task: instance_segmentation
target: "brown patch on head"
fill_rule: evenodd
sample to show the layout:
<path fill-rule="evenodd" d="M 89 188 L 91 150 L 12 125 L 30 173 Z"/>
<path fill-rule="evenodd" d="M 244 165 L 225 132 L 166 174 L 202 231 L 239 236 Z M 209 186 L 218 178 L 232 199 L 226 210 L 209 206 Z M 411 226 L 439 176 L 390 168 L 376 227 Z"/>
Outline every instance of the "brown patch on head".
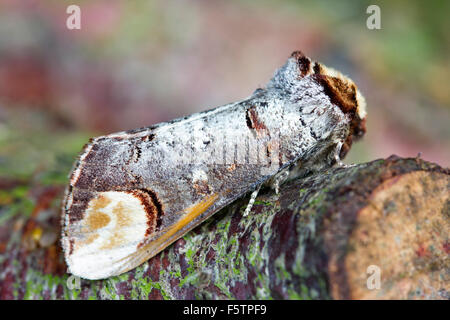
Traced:
<path fill-rule="evenodd" d="M 340 156 L 342 159 L 348 153 L 353 141 L 358 139 L 363 136 L 366 131 L 366 118 L 361 119 L 359 107 L 363 108 L 366 106 L 359 106 L 357 96 L 357 87 L 352 81 L 342 76 L 335 76 L 327 75 L 326 73 L 330 74 L 331 72 L 316 62 L 313 68 L 315 73 L 311 76 L 324 88 L 325 95 L 326 93 L 332 103 L 340 108 L 344 114 L 348 115 L 350 119 L 349 133 L 341 149 Z"/>
<path fill-rule="evenodd" d="M 262 132 L 267 130 L 267 128 L 263 122 L 259 119 L 255 106 L 253 106 L 246 110 L 246 122 L 249 129 L 255 129 L 258 134 L 262 133 Z"/>
<path fill-rule="evenodd" d="M 311 60 L 307 57 L 300 51 L 296 51 L 292 53 L 291 57 L 296 58 L 300 73 L 303 76 L 307 76 L 305 75 L 309 74 L 311 65 Z"/>
<path fill-rule="evenodd" d="M 325 92 L 328 96 L 333 104 L 339 106 L 344 113 L 350 113 L 348 112 L 356 113 L 357 106 L 356 91 L 356 87 L 354 84 L 339 78 L 322 74 L 314 74 L 313 76 L 318 83 L 323 87 Z"/>

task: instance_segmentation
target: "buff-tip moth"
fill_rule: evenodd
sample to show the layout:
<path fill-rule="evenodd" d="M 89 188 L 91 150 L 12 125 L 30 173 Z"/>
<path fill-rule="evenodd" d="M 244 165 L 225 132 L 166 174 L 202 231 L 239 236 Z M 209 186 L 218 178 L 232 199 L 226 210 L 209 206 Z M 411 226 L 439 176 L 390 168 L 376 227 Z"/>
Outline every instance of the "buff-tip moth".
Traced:
<path fill-rule="evenodd" d="M 123 273 L 142 264 L 219 210 L 253 190 L 249 206 L 244 214 L 248 212 L 261 185 L 270 185 L 278 191 L 279 184 L 289 178 L 302 176 L 307 173 L 334 165 L 347 153 L 353 140 L 362 136 L 365 131 L 365 102 L 353 81 L 336 71 L 309 59 L 300 52 L 294 52 L 283 67 L 277 70 L 265 88 L 256 90 L 251 96 L 244 100 L 154 126 L 94 138 L 86 145 L 74 166 L 63 204 L 63 217 L 62 243 L 69 272 L 85 279 L 100 279 Z"/>

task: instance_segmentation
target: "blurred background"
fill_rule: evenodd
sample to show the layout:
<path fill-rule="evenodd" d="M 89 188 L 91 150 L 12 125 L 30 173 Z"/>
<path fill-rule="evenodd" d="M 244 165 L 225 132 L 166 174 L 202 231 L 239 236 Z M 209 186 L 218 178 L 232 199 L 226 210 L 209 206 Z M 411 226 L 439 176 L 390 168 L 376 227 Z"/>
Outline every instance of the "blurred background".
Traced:
<path fill-rule="evenodd" d="M 65 185 L 72 163 L 84 144 L 93 136 L 150 125 L 245 98 L 257 88 L 263 86 L 294 50 L 300 50 L 313 59 L 339 70 L 351 77 L 366 97 L 368 108 L 367 134 L 360 142 L 355 144 L 346 159 L 347 163 L 367 161 L 395 154 L 406 157 L 415 157 L 420 152 L 422 158 L 447 167 L 450 162 L 450 21 L 447 16 L 450 11 L 450 1 L 343 1 L 247 0 L 122 1 L 108 0 L 64 1 L 0 0 L 0 207 L 29 192 L 23 181 L 32 181 L 41 185 Z M 68 30 L 66 26 L 66 7 L 75 3 L 81 7 L 81 30 Z M 369 30 L 366 26 L 367 8 L 372 3 L 381 7 L 381 30 Z"/>

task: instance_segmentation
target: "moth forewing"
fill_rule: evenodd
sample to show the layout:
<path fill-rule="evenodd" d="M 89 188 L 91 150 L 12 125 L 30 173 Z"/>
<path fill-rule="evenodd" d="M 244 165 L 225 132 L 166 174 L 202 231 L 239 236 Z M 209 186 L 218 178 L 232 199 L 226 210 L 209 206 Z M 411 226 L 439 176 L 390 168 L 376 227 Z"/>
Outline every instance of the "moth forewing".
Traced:
<path fill-rule="evenodd" d="M 130 270 L 152 257 L 223 207 L 250 191 L 281 176 L 280 172 L 299 175 L 307 171 L 332 165 L 348 151 L 353 140 L 365 132 L 365 102 L 353 82 L 339 73 L 312 61 L 299 52 L 295 52 L 264 89 L 259 89 L 250 97 L 245 100 L 155 126 L 95 138 L 85 148 L 72 172 L 64 203 L 62 244 L 70 273 L 89 279 L 101 279 Z"/>

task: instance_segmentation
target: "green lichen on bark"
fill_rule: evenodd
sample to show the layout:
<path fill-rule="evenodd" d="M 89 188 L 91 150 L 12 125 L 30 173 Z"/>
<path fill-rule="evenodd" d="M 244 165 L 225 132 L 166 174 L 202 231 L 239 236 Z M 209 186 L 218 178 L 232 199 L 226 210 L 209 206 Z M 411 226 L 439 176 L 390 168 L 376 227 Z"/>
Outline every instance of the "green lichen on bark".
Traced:
<path fill-rule="evenodd" d="M 67 283 L 69 279 L 58 241 L 46 247 L 36 245 L 30 249 L 23 243 L 29 243 L 35 229 L 50 225 L 55 228 L 59 227 L 59 201 L 62 196 L 62 187 L 55 195 L 43 212 L 36 214 L 30 203 L 37 205 L 43 200 L 39 196 L 53 186 L 40 186 L 13 202 L 21 209 L 13 215 L 0 217 L 1 240 L 5 245 L 0 254 L 0 297 L 12 299 L 327 299 L 332 298 L 330 287 L 329 259 L 333 252 L 345 256 L 345 239 L 332 245 L 327 237 L 326 225 L 328 221 L 332 221 L 337 208 L 356 211 L 365 204 L 367 194 L 389 175 L 418 170 L 441 170 L 437 166 L 414 159 L 401 159 L 394 158 L 354 166 L 332 169 L 284 184 L 278 195 L 268 189 L 262 190 L 249 215 L 242 216 L 249 198 L 238 200 L 180 239 L 156 256 L 130 272 L 104 280 L 90 281 L 81 279 L 80 286 L 70 289 Z M 344 235 L 351 230 L 354 221 L 350 219 L 342 230 L 338 230 L 337 234 Z M 10 190 L 3 191 L 2 198 L 13 192 L 17 186 Z"/>

